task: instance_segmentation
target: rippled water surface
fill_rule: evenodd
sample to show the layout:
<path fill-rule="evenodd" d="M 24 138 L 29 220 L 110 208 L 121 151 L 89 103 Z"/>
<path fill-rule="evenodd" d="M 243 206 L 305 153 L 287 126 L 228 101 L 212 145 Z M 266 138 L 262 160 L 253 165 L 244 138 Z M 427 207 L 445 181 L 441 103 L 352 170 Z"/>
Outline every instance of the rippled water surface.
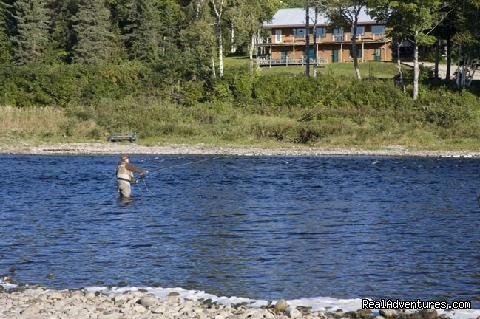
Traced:
<path fill-rule="evenodd" d="M 2 156 L 0 163 L 4 173 L 0 188 L 0 274 L 12 276 L 19 282 L 66 288 L 107 285 L 179 287 L 202 290 L 219 295 L 233 295 L 261 299 L 316 297 L 352 298 L 357 297 L 414 299 L 471 300 L 476 308 L 480 308 L 480 219 L 478 203 L 480 159 L 352 157 L 287 157 L 132 156 L 131 161 L 151 172 L 145 181 L 133 186 L 134 199 L 130 204 L 118 201 L 113 174 L 118 158 L 114 156 Z"/>

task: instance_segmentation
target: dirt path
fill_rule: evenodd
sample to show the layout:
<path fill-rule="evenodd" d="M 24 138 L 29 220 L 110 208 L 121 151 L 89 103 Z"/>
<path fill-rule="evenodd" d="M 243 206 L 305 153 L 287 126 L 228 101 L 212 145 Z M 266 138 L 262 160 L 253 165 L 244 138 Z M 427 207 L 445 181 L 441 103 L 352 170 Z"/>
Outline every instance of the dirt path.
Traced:
<path fill-rule="evenodd" d="M 447 65 L 445 64 L 439 64 L 439 76 L 441 79 L 445 79 L 446 77 Z M 433 71 L 435 67 L 435 63 L 425 62 L 420 62 L 420 65 L 422 65 L 425 67 L 430 67 Z M 452 64 L 451 69 L 451 79 L 454 79 L 454 74 L 458 67 L 454 64 Z M 480 70 L 477 70 L 474 76 L 474 80 L 480 80 Z M 413 62 L 403 62 L 403 64 L 408 66 L 413 67 Z"/>

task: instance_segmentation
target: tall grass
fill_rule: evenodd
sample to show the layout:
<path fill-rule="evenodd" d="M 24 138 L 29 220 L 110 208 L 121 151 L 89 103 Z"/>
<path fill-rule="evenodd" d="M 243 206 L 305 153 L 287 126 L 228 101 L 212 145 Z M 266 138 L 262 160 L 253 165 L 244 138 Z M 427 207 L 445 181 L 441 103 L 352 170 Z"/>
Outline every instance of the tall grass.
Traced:
<path fill-rule="evenodd" d="M 62 134 L 62 127 L 69 121 L 63 109 L 52 107 L 40 107 L 20 108 L 9 106 L 0 106 L 0 134 L 3 135 L 11 134 L 18 135 L 34 135 L 45 136 Z"/>

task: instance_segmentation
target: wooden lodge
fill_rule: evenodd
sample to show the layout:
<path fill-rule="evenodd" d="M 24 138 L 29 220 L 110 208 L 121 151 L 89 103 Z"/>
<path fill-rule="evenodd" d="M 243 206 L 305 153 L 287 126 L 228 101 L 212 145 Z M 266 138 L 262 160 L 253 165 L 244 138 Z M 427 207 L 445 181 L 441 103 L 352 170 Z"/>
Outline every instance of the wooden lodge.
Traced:
<path fill-rule="evenodd" d="M 307 56 L 312 64 L 323 64 L 353 61 L 351 41 L 352 31 L 332 25 L 324 14 L 317 14 L 316 25 L 314 9 L 310 9 L 309 36 L 309 49 L 305 55 L 306 30 L 305 26 L 305 9 L 301 8 L 280 9 L 271 20 L 264 23 L 263 28 L 268 30 L 269 36 L 257 45 L 257 62 L 258 66 L 287 65 L 293 65 L 304 64 Z M 391 40 L 385 37 L 385 25 L 374 20 L 362 9 L 357 29 L 357 55 L 360 62 L 371 61 L 387 62 L 392 60 L 392 47 Z"/>

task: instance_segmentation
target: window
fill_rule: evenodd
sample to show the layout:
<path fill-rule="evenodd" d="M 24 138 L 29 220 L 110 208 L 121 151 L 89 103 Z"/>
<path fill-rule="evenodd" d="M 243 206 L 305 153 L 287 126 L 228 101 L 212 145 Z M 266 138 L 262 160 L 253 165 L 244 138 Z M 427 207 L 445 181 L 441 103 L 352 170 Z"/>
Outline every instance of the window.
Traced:
<path fill-rule="evenodd" d="M 357 26 L 356 30 L 356 34 L 359 35 L 364 35 L 365 33 L 365 26 Z M 353 27 L 352 29 L 352 34 L 353 32 Z"/>
<path fill-rule="evenodd" d="M 282 30 L 276 30 L 275 33 L 275 42 L 278 43 L 282 43 Z"/>
<path fill-rule="evenodd" d="M 343 33 L 343 28 L 334 28 L 333 31 L 333 35 L 343 35 L 344 31 Z"/>
<path fill-rule="evenodd" d="M 385 32 L 385 26 L 383 25 L 372 25 L 372 33 L 376 35 L 383 35 Z"/>
<path fill-rule="evenodd" d="M 334 28 L 333 31 L 333 41 L 344 41 L 344 35 L 343 28 Z"/>
<path fill-rule="evenodd" d="M 315 35 L 318 37 L 325 37 L 326 32 L 325 27 L 317 27 L 315 31 Z"/>
<path fill-rule="evenodd" d="M 294 37 L 305 37 L 305 28 L 301 28 L 297 29 L 294 29 L 293 32 Z"/>

